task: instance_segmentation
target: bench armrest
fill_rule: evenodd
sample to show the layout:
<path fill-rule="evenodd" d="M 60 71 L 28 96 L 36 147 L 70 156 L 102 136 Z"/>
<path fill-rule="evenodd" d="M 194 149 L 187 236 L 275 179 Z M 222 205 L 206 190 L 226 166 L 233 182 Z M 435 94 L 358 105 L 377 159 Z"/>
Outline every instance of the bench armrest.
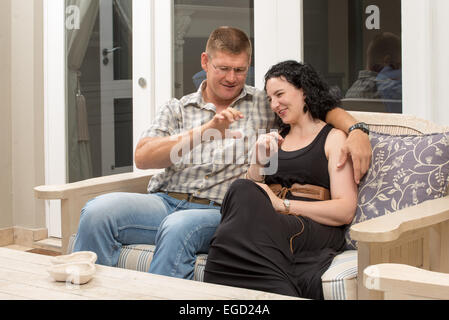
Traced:
<path fill-rule="evenodd" d="M 394 213 L 376 218 L 353 225 L 350 229 L 350 234 L 353 239 L 360 242 L 386 242 L 393 241 L 397 239 L 406 232 L 431 226 L 449 220 L 449 195 L 438 199 L 429 200 L 417 205 L 400 210 Z"/>
<path fill-rule="evenodd" d="M 385 299 L 437 299 L 449 299 L 449 274 L 430 271 L 402 264 L 379 264 L 367 267 L 364 271 L 364 284 L 368 289 L 380 291 L 384 292 Z"/>
<path fill-rule="evenodd" d="M 121 192 L 146 193 L 149 181 L 153 175 L 162 172 L 162 170 L 148 170 L 141 172 L 126 173 L 90 179 L 78 182 L 59 185 L 46 185 L 34 187 L 35 197 L 39 199 L 50 200 L 61 200 L 61 223 L 62 245 L 62 252 L 66 252 L 70 236 L 77 232 L 81 210 L 87 201 L 100 195 L 113 192 Z"/>
<path fill-rule="evenodd" d="M 134 172 L 118 174 L 85 180 L 77 182 L 60 185 L 46 185 L 38 186 L 34 188 L 36 198 L 49 200 L 58 199 L 68 199 L 75 193 L 80 193 L 84 194 L 89 193 L 104 193 L 124 190 L 128 190 L 128 187 L 141 185 L 135 192 L 146 192 L 146 188 L 151 177 L 152 176 L 162 171 L 163 170 L 148 170 L 141 172 Z"/>
<path fill-rule="evenodd" d="M 379 217 L 353 225 L 350 229 L 351 238 L 357 241 L 358 249 L 358 299 L 384 299 L 384 294 L 380 291 L 369 290 L 363 283 L 363 272 L 368 266 L 386 263 L 393 263 L 411 266 L 434 271 L 445 272 L 449 271 L 449 196 L 437 199 L 429 200 L 420 204 L 400 210 L 394 213 Z"/>

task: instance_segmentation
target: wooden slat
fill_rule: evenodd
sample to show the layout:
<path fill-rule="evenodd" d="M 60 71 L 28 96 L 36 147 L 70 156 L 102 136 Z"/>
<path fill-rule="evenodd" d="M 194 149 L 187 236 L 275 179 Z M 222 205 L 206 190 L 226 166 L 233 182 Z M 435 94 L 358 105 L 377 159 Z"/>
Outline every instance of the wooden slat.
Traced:
<path fill-rule="evenodd" d="M 228 300 L 239 299 L 245 300 L 250 299 L 295 299 L 290 297 L 253 290 L 243 289 L 217 285 L 150 274 L 131 270 L 96 265 L 96 272 L 93 278 L 89 283 L 79 286 L 53 281 L 46 270 L 51 264 L 51 257 L 12 250 L 0 248 L 0 292 L 1 296 L 11 295 L 27 299 L 156 299 L 199 300 L 222 299 Z"/>

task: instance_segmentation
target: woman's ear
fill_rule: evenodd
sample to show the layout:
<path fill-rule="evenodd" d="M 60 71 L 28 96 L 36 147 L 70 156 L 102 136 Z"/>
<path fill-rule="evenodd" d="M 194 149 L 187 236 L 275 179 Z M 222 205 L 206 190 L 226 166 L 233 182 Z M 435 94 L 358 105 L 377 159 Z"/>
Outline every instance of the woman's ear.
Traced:
<path fill-rule="evenodd" d="M 303 94 L 304 106 L 303 110 L 305 114 L 306 113 L 309 111 L 309 108 L 307 104 L 306 98 L 307 98 L 305 94 L 304 95 L 304 91 L 302 88 L 301 90 Z"/>

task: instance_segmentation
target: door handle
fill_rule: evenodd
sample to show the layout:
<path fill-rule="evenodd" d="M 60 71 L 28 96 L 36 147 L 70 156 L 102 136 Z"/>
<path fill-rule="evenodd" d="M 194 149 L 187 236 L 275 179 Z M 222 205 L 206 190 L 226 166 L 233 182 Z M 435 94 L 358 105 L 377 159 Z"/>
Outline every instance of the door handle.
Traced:
<path fill-rule="evenodd" d="M 116 47 L 111 49 L 104 48 L 106 49 L 103 49 L 102 53 L 105 58 L 108 54 L 109 54 L 114 52 L 118 50 L 121 50 L 121 47 Z"/>
<path fill-rule="evenodd" d="M 140 79 L 139 77 L 138 83 L 141 88 L 145 89 L 147 85 L 147 82 L 145 78 L 141 77 Z"/>
<path fill-rule="evenodd" d="M 109 60 L 108 55 L 118 50 L 121 50 L 121 47 L 116 47 L 111 49 L 104 48 L 102 52 L 103 58 L 103 63 L 106 67 L 109 63 Z"/>

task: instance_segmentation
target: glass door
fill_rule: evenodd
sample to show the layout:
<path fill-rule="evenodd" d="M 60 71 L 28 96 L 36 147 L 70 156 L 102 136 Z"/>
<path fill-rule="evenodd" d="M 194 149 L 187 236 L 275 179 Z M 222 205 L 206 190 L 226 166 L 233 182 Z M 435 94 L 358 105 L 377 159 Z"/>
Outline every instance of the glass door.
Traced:
<path fill-rule="evenodd" d="M 101 121 L 102 125 L 101 136 L 102 176 L 106 175 L 133 171 L 133 110 L 132 87 L 132 4 L 131 0 L 101 0 L 100 5 L 100 19 L 99 23 L 100 47 L 101 101 Z"/>
<path fill-rule="evenodd" d="M 78 12 L 79 24 L 75 24 L 73 28 L 66 28 L 67 84 L 67 116 L 68 134 L 67 138 L 68 154 L 68 183 L 95 177 L 133 171 L 133 141 L 132 52 L 132 0 L 67 0 L 66 7 Z"/>

